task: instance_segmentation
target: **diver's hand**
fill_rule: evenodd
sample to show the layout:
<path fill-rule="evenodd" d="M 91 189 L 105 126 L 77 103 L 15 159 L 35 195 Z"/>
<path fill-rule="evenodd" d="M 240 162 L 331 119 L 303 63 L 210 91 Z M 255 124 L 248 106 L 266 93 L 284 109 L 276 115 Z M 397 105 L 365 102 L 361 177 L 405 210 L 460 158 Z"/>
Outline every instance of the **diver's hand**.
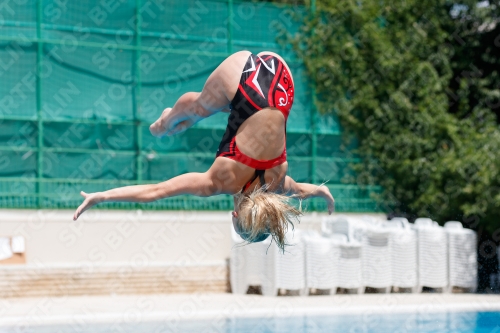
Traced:
<path fill-rule="evenodd" d="M 72 219 L 76 221 L 78 218 L 82 213 L 103 200 L 100 192 L 92 193 L 86 193 L 82 191 L 79 193 L 85 198 L 83 202 L 76 210 Z"/>
<path fill-rule="evenodd" d="M 322 197 L 326 200 L 328 209 L 329 216 L 330 215 L 334 212 L 335 208 L 335 201 L 329 190 L 327 186 L 323 185 L 319 187 L 322 194 Z"/>

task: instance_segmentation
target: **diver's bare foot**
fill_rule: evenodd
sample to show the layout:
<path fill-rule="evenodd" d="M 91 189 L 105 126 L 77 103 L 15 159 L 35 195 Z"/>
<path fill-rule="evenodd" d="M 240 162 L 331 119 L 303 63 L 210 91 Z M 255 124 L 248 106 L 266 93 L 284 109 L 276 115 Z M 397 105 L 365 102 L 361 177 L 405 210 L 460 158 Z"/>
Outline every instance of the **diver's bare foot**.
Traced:
<path fill-rule="evenodd" d="M 152 125 L 151 123 L 150 130 L 151 134 L 156 137 L 161 137 L 165 135 L 167 131 L 166 130 L 162 120 L 166 117 L 166 116 L 171 110 L 171 108 L 166 108 L 162 113 L 162 114 Z"/>

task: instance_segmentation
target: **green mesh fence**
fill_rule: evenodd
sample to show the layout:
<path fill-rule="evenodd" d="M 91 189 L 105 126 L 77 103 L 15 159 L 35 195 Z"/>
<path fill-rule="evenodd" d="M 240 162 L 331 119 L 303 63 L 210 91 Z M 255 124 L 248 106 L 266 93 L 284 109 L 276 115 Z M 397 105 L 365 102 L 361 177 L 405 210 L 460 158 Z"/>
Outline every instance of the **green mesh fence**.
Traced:
<path fill-rule="evenodd" d="M 201 122 L 186 132 L 174 137 L 158 139 L 151 136 L 148 128 L 165 107 L 171 106 L 183 92 L 200 91 L 207 77 L 225 57 L 238 50 L 257 52 L 268 50 L 280 53 L 290 65 L 296 82 L 296 96 L 287 127 L 287 147 L 290 175 L 300 182 L 327 183 L 336 198 L 338 211 L 379 211 L 370 194 L 380 191 L 375 187 L 361 188 L 355 184 L 355 175 L 349 166 L 355 158 L 341 149 L 340 128 L 334 116 L 318 116 L 312 101 L 312 91 L 301 63 L 295 57 L 291 49 L 276 42 L 282 31 L 294 32 L 298 26 L 292 17 L 305 13 L 309 8 L 248 1 L 105 0 L 99 1 L 24 0 L 3 2 L 0 11 L 0 208 L 76 208 L 80 203 L 79 191 L 93 192 L 124 185 L 162 181 L 182 173 L 208 170 L 227 122 L 227 114 L 218 114 Z M 220 195 L 212 198 L 178 197 L 147 204 L 110 203 L 99 206 L 105 208 L 122 208 L 227 210 L 232 208 L 232 198 Z M 308 210 L 325 210 L 324 204 L 320 199 L 306 203 Z"/>

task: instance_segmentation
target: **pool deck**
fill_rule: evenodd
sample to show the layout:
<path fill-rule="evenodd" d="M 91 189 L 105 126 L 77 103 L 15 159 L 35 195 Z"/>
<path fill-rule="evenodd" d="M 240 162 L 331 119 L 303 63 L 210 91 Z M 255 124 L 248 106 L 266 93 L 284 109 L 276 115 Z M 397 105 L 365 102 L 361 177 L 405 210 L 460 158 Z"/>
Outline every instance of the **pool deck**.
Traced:
<path fill-rule="evenodd" d="M 313 296 L 302 297 L 298 296 L 265 297 L 258 295 L 205 294 L 140 295 L 122 296 L 92 296 L 52 298 L 24 298 L 0 299 L 0 326 L 33 326 L 53 324 L 75 324 L 103 322 L 122 323 L 134 323 L 146 321 L 174 321 L 200 319 L 221 320 L 232 317 L 264 317 L 309 315 L 345 314 L 412 313 L 428 313 L 450 311 L 500 311 L 500 295 L 458 294 L 446 294 L 426 293 L 424 294 L 375 294 L 353 295 Z"/>

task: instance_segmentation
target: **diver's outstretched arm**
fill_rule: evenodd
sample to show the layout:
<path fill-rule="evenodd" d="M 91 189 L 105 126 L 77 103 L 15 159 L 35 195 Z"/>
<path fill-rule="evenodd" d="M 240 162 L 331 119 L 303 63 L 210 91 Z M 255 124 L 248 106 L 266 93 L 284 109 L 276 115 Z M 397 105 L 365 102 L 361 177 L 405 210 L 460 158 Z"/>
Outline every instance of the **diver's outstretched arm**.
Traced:
<path fill-rule="evenodd" d="M 73 218 L 75 220 L 85 211 L 97 204 L 103 202 L 123 201 L 130 202 L 149 202 L 165 198 L 179 195 L 188 194 L 204 197 L 226 193 L 226 191 L 220 183 L 214 180 L 210 172 L 204 173 L 189 173 L 178 176 L 164 182 L 156 184 L 140 185 L 121 187 L 102 192 L 90 193 L 80 192 L 85 199 L 81 205 L 75 211 Z"/>
<path fill-rule="evenodd" d="M 312 184 L 306 183 L 298 183 L 294 181 L 290 176 L 286 176 L 283 186 L 283 191 L 285 195 L 294 196 L 301 199 L 306 199 L 315 197 L 319 197 L 323 198 L 327 203 L 329 215 L 333 213 L 335 207 L 335 203 L 334 199 L 329 190 L 327 186 L 321 185 L 320 186 Z"/>

